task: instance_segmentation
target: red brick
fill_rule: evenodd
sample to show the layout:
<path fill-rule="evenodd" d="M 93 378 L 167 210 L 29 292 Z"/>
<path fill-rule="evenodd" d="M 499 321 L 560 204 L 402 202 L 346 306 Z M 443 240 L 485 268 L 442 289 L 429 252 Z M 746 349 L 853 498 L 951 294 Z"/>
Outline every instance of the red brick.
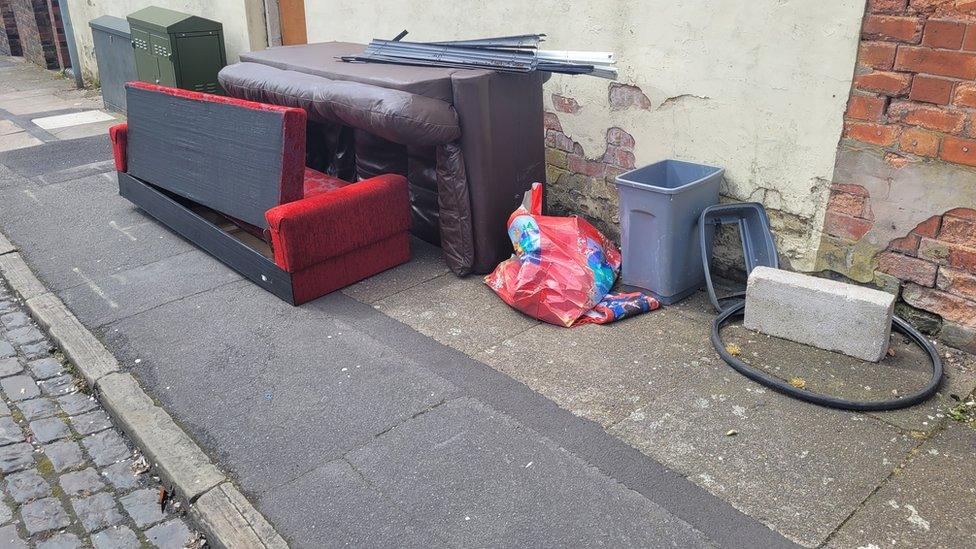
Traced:
<path fill-rule="evenodd" d="M 939 135 L 917 128 L 908 128 L 902 132 L 899 143 L 900 147 L 903 151 L 926 157 L 934 157 L 938 156 L 941 139 Z"/>
<path fill-rule="evenodd" d="M 925 24 L 924 33 L 922 44 L 928 46 L 936 48 L 955 49 L 959 49 L 962 45 L 966 32 L 966 25 L 958 21 L 934 20 L 929 19 Z"/>
<path fill-rule="evenodd" d="M 889 244 L 887 249 L 894 252 L 911 256 L 916 256 L 920 240 L 920 236 L 913 234 L 909 234 L 908 236 L 892 240 Z"/>
<path fill-rule="evenodd" d="M 556 111 L 566 113 L 578 113 L 581 109 L 581 107 L 575 99 L 553 93 L 552 98 L 553 105 Z"/>
<path fill-rule="evenodd" d="M 827 234 L 855 241 L 860 240 L 871 228 L 873 224 L 872 221 L 834 212 L 828 210 L 825 215 L 824 230 Z"/>
<path fill-rule="evenodd" d="M 849 118 L 860 120 L 876 122 L 881 120 L 886 106 L 886 100 L 880 97 L 863 95 L 852 95 L 849 100 L 846 116 Z"/>
<path fill-rule="evenodd" d="M 887 146 L 892 144 L 898 139 L 901 128 L 895 125 L 886 125 L 863 122 L 845 122 L 844 136 L 852 139 L 883 146 Z"/>
<path fill-rule="evenodd" d="M 962 45 L 962 49 L 966 51 L 976 51 L 976 23 L 968 25 L 966 34 Z"/>
<path fill-rule="evenodd" d="M 958 217 L 951 216 L 947 216 L 943 218 L 942 228 L 939 234 L 938 240 L 945 242 L 963 245 L 967 247 L 976 248 L 976 221 L 969 220 Z"/>
<path fill-rule="evenodd" d="M 842 192 L 832 192 L 828 204 L 828 211 L 845 214 L 854 217 L 862 217 L 865 210 L 866 197 Z"/>
<path fill-rule="evenodd" d="M 569 171 L 593 177 L 603 177 L 605 174 L 606 167 L 602 162 L 590 161 L 579 155 L 573 154 L 568 157 L 568 163 Z"/>
<path fill-rule="evenodd" d="M 909 98 L 913 100 L 944 105 L 949 103 L 952 93 L 953 87 L 956 81 L 935 77 L 917 75 L 913 80 Z"/>
<path fill-rule="evenodd" d="M 842 192 L 844 193 L 853 194 L 864 197 L 870 197 L 870 195 L 866 188 L 860 185 L 852 184 L 847 184 L 835 183 L 831 185 L 831 192 Z"/>
<path fill-rule="evenodd" d="M 635 145 L 635 141 L 631 134 L 617 127 L 612 127 L 608 129 L 606 139 L 608 144 L 614 145 L 626 149 L 632 149 Z"/>
<path fill-rule="evenodd" d="M 960 111 L 949 110 L 944 108 L 903 101 L 896 101 L 891 104 L 888 111 L 889 118 L 895 120 L 933 130 L 949 133 L 958 133 L 962 131 L 966 120 L 966 114 Z"/>
<path fill-rule="evenodd" d="M 976 301 L 976 276 L 961 270 L 954 269 L 950 267 L 940 267 L 937 279 L 936 287 L 949 293 L 971 300 Z"/>
<path fill-rule="evenodd" d="M 976 274 L 976 250 L 959 246 L 950 246 L 947 262 L 949 266 L 965 270 L 968 272 Z"/>
<path fill-rule="evenodd" d="M 562 128 L 560 123 L 556 114 L 551 112 L 544 112 L 544 126 L 546 130 L 554 130 L 562 133 Z"/>
<path fill-rule="evenodd" d="M 880 71 L 875 71 L 870 73 L 856 76 L 854 80 L 855 85 L 858 89 L 883 93 L 889 95 L 901 95 L 907 93 L 911 83 L 912 75 L 903 73 Z"/>
<path fill-rule="evenodd" d="M 635 108 L 647 110 L 651 109 L 651 101 L 642 91 L 639 87 L 631 85 L 612 82 L 609 87 L 609 102 L 612 109 L 617 110 L 629 108 Z"/>
<path fill-rule="evenodd" d="M 635 158 L 633 152 L 625 149 L 616 147 L 611 145 L 607 147 L 607 149 L 603 157 L 603 162 L 610 165 L 626 169 L 633 169 L 635 166 Z"/>
<path fill-rule="evenodd" d="M 941 216 L 933 216 L 916 226 L 911 232 L 914 234 L 925 237 L 934 238 L 937 236 L 941 226 Z"/>
<path fill-rule="evenodd" d="M 946 216 L 955 217 L 976 221 L 976 210 L 969 208 L 964 208 L 955 208 L 946 212 L 944 215 Z"/>
<path fill-rule="evenodd" d="M 900 280 L 913 282 L 928 287 L 934 286 L 938 267 L 933 263 L 913 257 L 890 252 L 884 252 L 878 256 L 878 270 L 899 278 Z"/>
<path fill-rule="evenodd" d="M 956 0 L 956 4 L 955 6 L 957 10 L 966 13 L 976 13 L 976 0 Z"/>
<path fill-rule="evenodd" d="M 976 84 L 969 82 L 961 82 L 956 88 L 953 99 L 953 103 L 959 106 L 971 108 L 976 108 Z"/>
<path fill-rule="evenodd" d="M 924 47 L 902 46 L 898 48 L 894 69 L 900 70 L 960 78 L 968 80 L 976 79 L 976 54 L 963 52 L 936 50 Z"/>
<path fill-rule="evenodd" d="M 567 152 L 574 152 L 574 141 L 560 131 L 550 130 L 546 132 L 546 138 L 545 142 L 547 146 L 552 147 Z"/>
<path fill-rule="evenodd" d="M 913 284 L 907 284 L 903 292 L 903 299 L 912 306 L 939 314 L 944 319 L 967 325 L 972 325 L 976 316 L 976 302 L 939 290 L 923 287 Z"/>
<path fill-rule="evenodd" d="M 972 166 L 976 166 L 976 141 L 958 138 L 947 135 L 943 141 L 940 157 L 945 161 Z"/>
<path fill-rule="evenodd" d="M 862 33 L 872 38 L 887 39 L 911 43 L 918 43 L 921 36 L 921 26 L 919 18 L 915 17 L 880 15 L 867 15 L 864 21 Z"/>
<path fill-rule="evenodd" d="M 901 12 L 907 7 L 907 0 L 868 0 L 868 11 L 871 13 L 896 13 Z"/>
<path fill-rule="evenodd" d="M 859 48 L 858 57 L 858 63 L 875 69 L 890 70 L 893 66 L 896 53 L 896 44 L 887 42 L 869 41 L 862 41 Z"/>

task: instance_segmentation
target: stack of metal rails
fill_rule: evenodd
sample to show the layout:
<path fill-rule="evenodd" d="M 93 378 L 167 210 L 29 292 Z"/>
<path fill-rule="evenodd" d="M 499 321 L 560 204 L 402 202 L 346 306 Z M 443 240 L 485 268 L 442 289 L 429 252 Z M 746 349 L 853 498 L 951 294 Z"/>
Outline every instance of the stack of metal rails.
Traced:
<path fill-rule="evenodd" d="M 407 42 L 400 40 L 407 34 L 405 30 L 392 40 L 373 39 L 362 54 L 341 57 L 341 61 L 400 64 L 425 66 L 488 69 L 507 72 L 521 72 L 542 71 L 566 74 L 584 74 L 611 79 L 618 78 L 613 52 L 564 51 L 539 49 L 539 44 L 545 40 L 546 34 L 534 34 L 478 39 L 423 43 L 417 42 Z"/>

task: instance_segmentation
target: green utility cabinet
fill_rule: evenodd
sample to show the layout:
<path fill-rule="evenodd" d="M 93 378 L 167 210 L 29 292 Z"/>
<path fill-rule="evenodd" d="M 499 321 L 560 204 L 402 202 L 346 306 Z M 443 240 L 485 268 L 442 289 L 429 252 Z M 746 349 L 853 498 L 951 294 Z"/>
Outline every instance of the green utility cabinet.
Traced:
<path fill-rule="evenodd" d="M 137 75 L 140 81 L 207 93 L 224 94 L 218 83 L 217 74 L 227 64 L 221 23 L 196 16 L 158 7 L 151 6 L 128 15 Z"/>

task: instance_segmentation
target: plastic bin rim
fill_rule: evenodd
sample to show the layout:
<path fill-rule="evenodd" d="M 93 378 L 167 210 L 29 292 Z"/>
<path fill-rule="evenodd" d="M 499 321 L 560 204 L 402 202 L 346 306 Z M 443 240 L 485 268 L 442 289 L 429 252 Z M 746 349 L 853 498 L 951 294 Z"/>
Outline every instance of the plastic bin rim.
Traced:
<path fill-rule="evenodd" d="M 642 166 L 619 175 L 615 179 L 615 184 L 619 186 L 626 186 L 643 190 L 648 190 L 663 194 L 675 194 L 689 190 L 691 188 L 704 183 L 704 182 L 717 176 L 721 177 L 724 174 L 725 168 L 705 164 L 701 164 L 673 159 L 667 159 Z M 627 179 L 628 175 L 653 165 L 668 161 L 692 164 L 713 170 L 715 171 L 697 180 L 692 181 L 681 186 L 673 188 L 667 188 L 634 181 Z"/>

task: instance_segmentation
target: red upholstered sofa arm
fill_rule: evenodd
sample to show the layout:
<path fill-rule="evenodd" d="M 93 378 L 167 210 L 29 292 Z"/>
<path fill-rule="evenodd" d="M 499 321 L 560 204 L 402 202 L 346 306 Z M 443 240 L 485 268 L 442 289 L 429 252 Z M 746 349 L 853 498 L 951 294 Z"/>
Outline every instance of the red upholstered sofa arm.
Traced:
<path fill-rule="evenodd" d="M 318 263 L 409 230 L 410 222 L 410 205 L 406 178 L 399 175 L 387 174 L 345 186 L 336 190 L 274 207 L 266 212 L 273 245 L 276 265 L 289 272 L 296 272 Z"/>
<path fill-rule="evenodd" d="M 120 172 L 127 172 L 127 130 L 128 126 L 126 122 L 109 127 L 109 134 L 112 145 L 116 170 Z"/>

